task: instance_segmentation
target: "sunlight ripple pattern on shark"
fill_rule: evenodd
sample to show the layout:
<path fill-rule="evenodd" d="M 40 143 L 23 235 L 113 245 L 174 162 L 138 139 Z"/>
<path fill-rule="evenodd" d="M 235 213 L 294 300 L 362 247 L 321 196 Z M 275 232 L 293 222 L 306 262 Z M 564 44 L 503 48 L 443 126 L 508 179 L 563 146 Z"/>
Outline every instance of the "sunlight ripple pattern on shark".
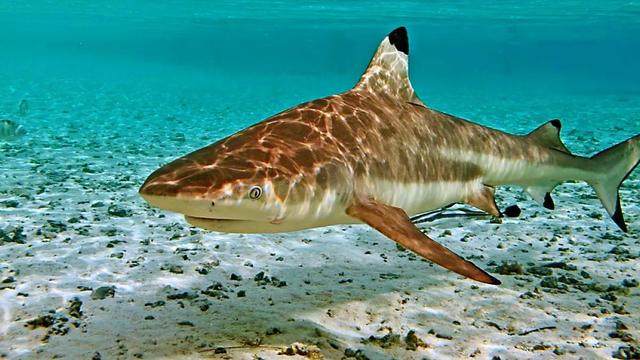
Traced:
<path fill-rule="evenodd" d="M 569 180 L 584 180 L 593 187 L 613 220 L 623 231 L 627 231 L 618 194 L 619 185 L 640 162 L 640 136 L 636 136 L 590 158 L 572 155 L 560 140 L 560 120 L 551 120 L 529 134 L 519 136 L 486 127 L 428 108 L 417 96 L 408 78 L 408 39 L 406 29 L 401 26 L 383 39 L 356 87 L 346 92 L 300 104 L 217 142 L 178 159 L 153 172 L 141 187 L 140 193 L 151 205 L 183 214 L 192 225 L 215 231 L 248 233 L 293 231 L 336 224 L 366 223 L 401 245 L 450 270 L 484 283 L 499 284 L 498 280 L 431 239 L 412 224 L 409 216 L 457 203 L 465 203 L 496 216 L 502 216 L 494 200 L 494 186 L 510 184 L 522 186 L 539 204 L 551 209 L 555 206 L 550 194 L 556 185 Z"/>

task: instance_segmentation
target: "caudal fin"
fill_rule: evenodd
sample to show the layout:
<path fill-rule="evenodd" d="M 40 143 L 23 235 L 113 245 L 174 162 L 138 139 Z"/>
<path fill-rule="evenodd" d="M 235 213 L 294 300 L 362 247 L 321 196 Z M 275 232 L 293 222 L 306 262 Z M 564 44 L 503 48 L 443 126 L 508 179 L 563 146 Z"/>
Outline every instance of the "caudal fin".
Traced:
<path fill-rule="evenodd" d="M 589 182 L 596 192 L 603 205 L 613 220 L 622 231 L 627 232 L 627 227 L 624 220 L 618 191 L 621 184 L 631 173 L 640 162 L 640 134 L 634 137 L 609 148 L 593 156 L 592 159 L 599 176 Z"/>

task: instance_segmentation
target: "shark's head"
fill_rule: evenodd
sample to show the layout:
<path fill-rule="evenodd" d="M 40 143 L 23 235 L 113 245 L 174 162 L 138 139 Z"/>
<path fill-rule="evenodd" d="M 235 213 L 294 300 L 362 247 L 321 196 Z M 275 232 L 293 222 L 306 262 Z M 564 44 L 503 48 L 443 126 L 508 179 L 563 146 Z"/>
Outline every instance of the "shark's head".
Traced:
<path fill-rule="evenodd" d="M 282 169 L 265 167 L 270 153 L 241 143 L 234 147 L 233 140 L 226 139 L 194 152 L 169 163 L 152 173 L 139 190 L 140 194 L 149 204 L 167 210 L 184 214 L 187 220 L 191 222 L 214 220 L 218 225 L 224 221 L 237 221 L 267 223 L 276 222 L 283 217 L 283 207 L 286 200 L 278 190 L 284 178 Z"/>
<path fill-rule="evenodd" d="M 275 232 L 296 230 L 307 225 L 312 226 L 333 211 L 337 192 L 330 182 L 336 179 L 335 172 L 326 162 L 326 156 L 310 150 L 317 145 L 295 139 L 295 135 L 304 134 L 306 128 L 294 125 L 281 126 L 280 118 L 296 116 L 296 110 L 280 114 L 266 122 L 262 122 L 218 142 L 168 163 L 151 174 L 140 188 L 139 193 L 152 206 L 183 214 L 188 222 L 201 228 L 226 232 Z M 309 219 L 310 223 L 301 222 L 300 218 Z M 328 171 L 335 175 L 329 177 Z"/>

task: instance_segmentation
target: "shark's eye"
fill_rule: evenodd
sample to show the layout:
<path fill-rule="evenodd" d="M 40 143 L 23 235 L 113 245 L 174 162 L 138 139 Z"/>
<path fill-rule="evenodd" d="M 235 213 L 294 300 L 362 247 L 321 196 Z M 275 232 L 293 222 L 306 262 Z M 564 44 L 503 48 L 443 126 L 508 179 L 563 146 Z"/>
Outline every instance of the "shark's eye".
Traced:
<path fill-rule="evenodd" d="M 249 192 L 249 196 L 250 198 L 255 200 L 260 198 L 262 195 L 263 191 L 261 187 L 259 186 L 254 186 L 250 188 Z"/>

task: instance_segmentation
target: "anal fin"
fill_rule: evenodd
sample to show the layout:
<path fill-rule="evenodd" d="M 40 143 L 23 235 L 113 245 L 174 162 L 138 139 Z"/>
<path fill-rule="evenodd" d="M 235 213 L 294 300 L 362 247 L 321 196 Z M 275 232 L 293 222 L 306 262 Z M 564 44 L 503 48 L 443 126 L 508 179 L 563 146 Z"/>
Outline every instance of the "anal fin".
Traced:
<path fill-rule="evenodd" d="M 546 208 L 551 210 L 555 209 L 555 205 L 553 200 L 550 194 L 553 189 L 557 184 L 552 185 L 544 186 L 530 186 L 525 189 L 529 194 L 537 203 Z"/>
<path fill-rule="evenodd" d="M 429 260 L 452 271 L 477 281 L 489 284 L 497 285 L 501 282 L 472 263 L 466 260 L 430 238 L 424 234 L 412 223 L 404 210 L 377 201 L 371 198 L 356 198 L 353 204 L 346 209 L 347 214 L 368 224 L 399 244 Z"/>
<path fill-rule="evenodd" d="M 494 194 L 494 188 L 485 185 L 477 192 L 465 198 L 464 202 L 468 204 L 486 212 L 496 217 L 501 217 L 502 215 L 496 204 Z"/>

